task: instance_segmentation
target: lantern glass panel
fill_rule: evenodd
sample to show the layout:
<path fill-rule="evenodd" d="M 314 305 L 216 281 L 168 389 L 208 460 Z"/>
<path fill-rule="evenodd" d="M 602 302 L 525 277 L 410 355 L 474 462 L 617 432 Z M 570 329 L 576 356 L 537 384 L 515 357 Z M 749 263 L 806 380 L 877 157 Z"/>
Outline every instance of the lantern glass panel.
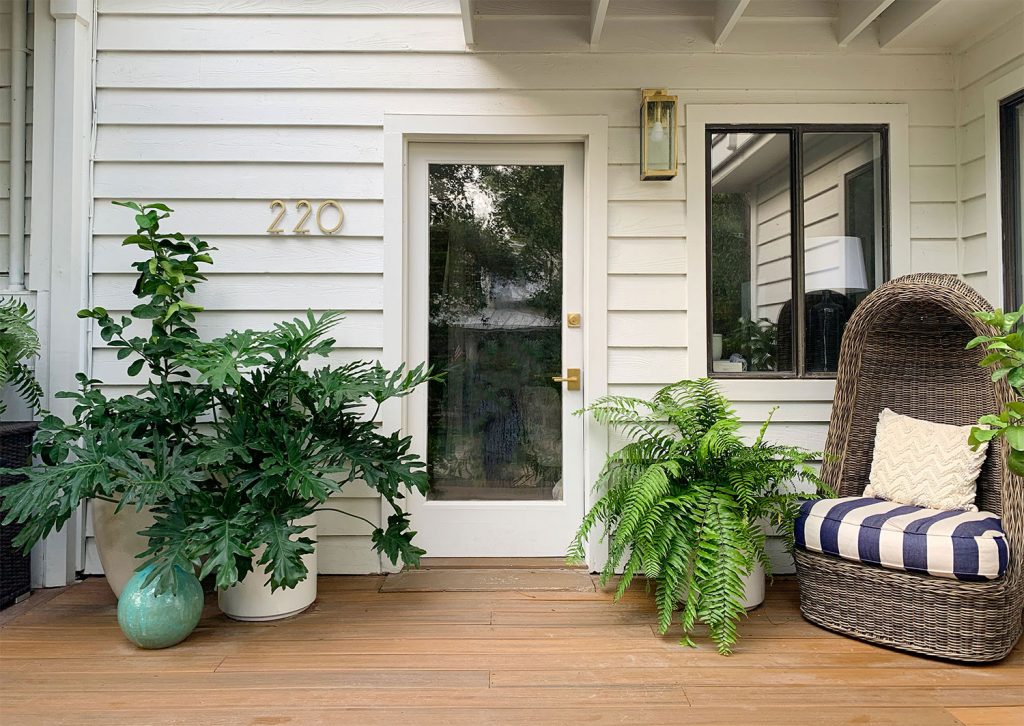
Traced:
<path fill-rule="evenodd" d="M 644 129 L 645 139 L 645 167 L 647 172 L 674 172 L 675 146 L 676 137 L 675 128 L 675 104 L 670 101 L 649 101 L 646 105 L 646 115 Z"/>

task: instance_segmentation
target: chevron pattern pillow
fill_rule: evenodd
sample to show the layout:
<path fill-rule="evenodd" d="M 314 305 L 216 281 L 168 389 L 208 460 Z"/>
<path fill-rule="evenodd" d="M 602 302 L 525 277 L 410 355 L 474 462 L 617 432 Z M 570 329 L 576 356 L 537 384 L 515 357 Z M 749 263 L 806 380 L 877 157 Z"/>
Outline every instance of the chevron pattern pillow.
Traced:
<path fill-rule="evenodd" d="M 898 414 L 887 408 L 879 414 L 870 478 L 863 496 L 931 509 L 976 511 L 976 482 L 985 460 L 988 442 L 973 451 L 967 442 L 971 427 L 935 423 Z"/>

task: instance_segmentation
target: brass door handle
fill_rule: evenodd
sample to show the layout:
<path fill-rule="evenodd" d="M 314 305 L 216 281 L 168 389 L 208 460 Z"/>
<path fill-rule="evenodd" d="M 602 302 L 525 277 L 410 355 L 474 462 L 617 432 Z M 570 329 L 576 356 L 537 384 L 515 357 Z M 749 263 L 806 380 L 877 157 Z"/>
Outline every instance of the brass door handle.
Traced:
<path fill-rule="evenodd" d="M 581 373 L 581 369 L 577 368 L 567 368 L 565 376 L 553 376 L 552 379 L 554 382 L 565 383 L 567 384 L 567 390 L 573 391 L 580 390 Z"/>

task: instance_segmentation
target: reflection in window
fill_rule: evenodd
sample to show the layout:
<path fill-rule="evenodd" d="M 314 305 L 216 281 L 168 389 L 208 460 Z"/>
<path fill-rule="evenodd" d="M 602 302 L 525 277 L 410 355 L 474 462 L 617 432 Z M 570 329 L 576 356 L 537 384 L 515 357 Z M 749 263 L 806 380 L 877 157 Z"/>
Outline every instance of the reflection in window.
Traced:
<path fill-rule="evenodd" d="M 562 388 L 550 379 L 561 367 L 563 166 L 431 164 L 429 168 L 430 221 L 429 240 L 429 361 L 436 369 L 448 371 L 446 380 L 428 385 L 428 460 L 432 499 L 461 500 L 514 500 L 561 499 L 562 445 Z"/>
<path fill-rule="evenodd" d="M 711 181 L 711 311 L 713 342 L 712 369 L 718 372 L 754 371 L 758 372 L 791 370 L 791 355 L 780 355 L 778 335 L 780 316 L 791 316 L 792 274 L 790 143 L 787 134 L 769 133 L 724 133 L 712 137 L 711 158 L 714 171 Z"/>
<path fill-rule="evenodd" d="M 880 241 L 883 237 L 881 139 L 878 132 L 829 132 L 802 134 L 803 157 L 802 183 L 804 204 L 804 263 L 805 371 L 816 373 L 836 372 L 843 329 L 854 309 L 884 276 Z"/>
<path fill-rule="evenodd" d="M 851 127 L 831 131 L 802 126 L 767 130 L 726 127 L 708 130 L 708 167 L 711 173 L 708 215 L 711 344 L 709 370 L 713 374 L 775 374 L 782 375 L 827 374 L 836 372 L 843 328 L 857 304 L 886 277 L 886 243 L 884 135 L 881 130 Z M 794 210 L 794 200 L 800 200 L 799 210 Z"/>

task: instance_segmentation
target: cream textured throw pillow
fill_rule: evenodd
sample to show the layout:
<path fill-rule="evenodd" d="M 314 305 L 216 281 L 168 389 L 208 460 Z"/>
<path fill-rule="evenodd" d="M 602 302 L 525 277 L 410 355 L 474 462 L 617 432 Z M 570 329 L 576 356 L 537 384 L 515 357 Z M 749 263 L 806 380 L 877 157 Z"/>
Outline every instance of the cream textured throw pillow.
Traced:
<path fill-rule="evenodd" d="M 898 414 L 887 408 L 879 415 L 869 484 L 863 496 L 934 509 L 975 511 L 976 481 L 984 464 L 988 442 L 973 451 L 967 442 L 971 426 L 956 426 L 931 422 Z"/>

